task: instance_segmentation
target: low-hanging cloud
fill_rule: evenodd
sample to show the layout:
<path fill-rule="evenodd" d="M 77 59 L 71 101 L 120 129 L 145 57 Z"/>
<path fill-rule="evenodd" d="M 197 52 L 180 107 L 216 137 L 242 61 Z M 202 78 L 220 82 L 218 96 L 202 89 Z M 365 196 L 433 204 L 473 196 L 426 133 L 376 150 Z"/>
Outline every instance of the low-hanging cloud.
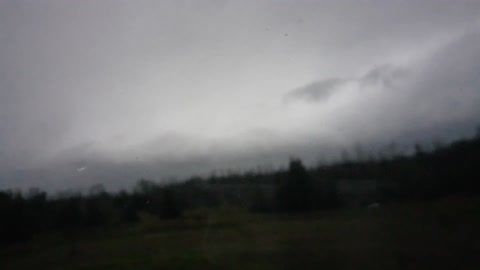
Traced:
<path fill-rule="evenodd" d="M 363 76 L 356 78 L 331 78 L 324 80 L 314 82 L 293 90 L 287 93 L 284 98 L 287 103 L 293 100 L 300 100 L 314 102 L 325 102 L 332 96 L 339 93 L 343 90 L 351 87 L 355 87 L 359 89 L 364 88 L 380 87 L 386 90 L 395 88 L 395 85 L 404 78 L 406 77 L 407 72 L 404 68 L 395 66 L 388 64 L 375 67 L 368 71 Z"/>
<path fill-rule="evenodd" d="M 295 89 L 288 93 L 285 97 L 286 101 L 293 99 L 300 99 L 317 102 L 326 100 L 338 90 L 340 90 L 341 86 L 347 83 L 347 80 L 338 78 L 330 78 L 332 79 L 321 80 L 323 81 L 314 82 L 305 86 Z"/>
<path fill-rule="evenodd" d="M 321 156 L 334 156 L 337 150 L 358 143 L 369 145 L 382 144 L 393 140 L 407 143 L 438 138 L 448 140 L 468 135 L 480 121 L 479 82 L 480 58 L 479 18 L 480 3 L 473 1 L 383 1 L 373 3 L 369 1 L 171 1 L 69 1 L 61 3 L 47 0 L 41 2 L 1 1 L 0 9 L 0 187 L 19 187 L 38 186 L 54 190 L 102 182 L 111 187 L 127 186 L 140 177 L 186 176 L 227 167 L 246 169 L 259 165 L 278 166 L 293 154 L 313 161 Z"/>

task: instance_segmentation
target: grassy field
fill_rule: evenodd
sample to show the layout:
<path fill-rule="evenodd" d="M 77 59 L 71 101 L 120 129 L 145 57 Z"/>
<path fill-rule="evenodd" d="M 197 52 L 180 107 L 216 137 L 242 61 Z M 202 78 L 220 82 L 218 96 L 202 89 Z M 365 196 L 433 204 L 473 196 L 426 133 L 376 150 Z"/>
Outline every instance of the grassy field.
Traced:
<path fill-rule="evenodd" d="M 80 234 L 68 242 L 60 234 L 39 236 L 30 243 L 0 249 L 0 269 L 52 269 L 247 269 L 480 269 L 480 199 L 451 198 L 439 201 L 424 203 L 411 203 L 383 206 L 373 209 L 344 209 L 320 212 L 306 215 L 256 215 L 234 209 L 199 210 L 187 213 L 181 221 L 161 221 L 143 214 L 141 222 L 133 226 Z"/>

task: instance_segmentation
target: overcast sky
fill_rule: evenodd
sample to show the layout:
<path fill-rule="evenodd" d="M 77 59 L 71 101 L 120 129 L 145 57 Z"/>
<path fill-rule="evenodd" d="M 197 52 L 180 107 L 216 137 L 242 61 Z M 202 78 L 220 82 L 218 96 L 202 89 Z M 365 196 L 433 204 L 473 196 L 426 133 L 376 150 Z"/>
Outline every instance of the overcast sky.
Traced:
<path fill-rule="evenodd" d="M 128 186 L 140 177 L 156 178 L 202 173 L 220 168 L 250 168 L 286 163 L 290 155 L 313 160 L 356 145 L 383 145 L 392 141 L 408 144 L 418 141 L 449 140 L 471 135 L 480 121 L 480 0 L 417 0 L 263 1 L 194 0 L 148 1 L 0 0 L 0 188 L 37 186 L 49 189 L 64 189 L 99 182 L 111 187 Z"/>

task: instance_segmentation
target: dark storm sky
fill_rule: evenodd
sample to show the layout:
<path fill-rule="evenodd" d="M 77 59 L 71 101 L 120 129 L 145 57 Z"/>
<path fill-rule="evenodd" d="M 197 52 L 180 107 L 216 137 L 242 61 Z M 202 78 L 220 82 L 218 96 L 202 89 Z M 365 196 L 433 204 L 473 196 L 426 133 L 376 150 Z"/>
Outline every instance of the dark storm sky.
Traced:
<path fill-rule="evenodd" d="M 334 1 L 229 1 L 225 0 L 173 1 L 14 1 L 0 0 L 0 188 L 38 186 L 50 189 L 61 189 L 103 182 L 109 187 L 127 186 L 140 177 L 184 176 L 224 168 L 249 168 L 258 165 L 280 164 L 293 155 L 312 159 L 360 144 L 410 143 L 438 139 L 449 140 L 469 135 L 480 121 L 480 1 L 467 0 L 381 1 L 352 0 Z"/>

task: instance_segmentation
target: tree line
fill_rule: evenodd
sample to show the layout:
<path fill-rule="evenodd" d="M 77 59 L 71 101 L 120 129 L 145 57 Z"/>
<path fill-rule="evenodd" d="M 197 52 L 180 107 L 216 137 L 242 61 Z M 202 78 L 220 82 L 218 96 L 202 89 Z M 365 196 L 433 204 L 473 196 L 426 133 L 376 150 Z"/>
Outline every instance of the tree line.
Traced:
<path fill-rule="evenodd" d="M 472 138 L 457 141 L 430 151 L 425 151 L 418 145 L 413 155 L 398 155 L 379 159 L 357 160 L 347 160 L 331 165 L 325 165 L 307 169 L 300 159 L 291 159 L 288 168 L 271 172 L 261 172 L 232 173 L 224 176 L 194 177 L 182 182 L 163 184 L 148 180 L 139 180 L 132 190 L 108 193 L 102 185 L 93 186 L 87 194 L 73 192 L 52 198 L 48 197 L 46 192 L 38 189 L 31 189 L 27 192 L 5 190 L 0 192 L 0 245 L 4 245 L 32 239 L 35 235 L 47 232 L 62 232 L 66 237 L 80 231 L 85 231 L 138 222 L 140 213 L 147 213 L 163 219 L 180 219 L 185 211 L 197 208 L 234 207 L 242 207 L 255 212 L 278 212 L 295 213 L 342 206 L 345 202 L 338 190 L 337 182 L 341 179 L 356 181 L 363 179 L 374 179 L 381 183 L 390 184 L 380 186 L 374 196 L 376 201 L 427 200 L 449 195 L 476 196 L 480 195 L 480 158 L 480 134 Z"/>

